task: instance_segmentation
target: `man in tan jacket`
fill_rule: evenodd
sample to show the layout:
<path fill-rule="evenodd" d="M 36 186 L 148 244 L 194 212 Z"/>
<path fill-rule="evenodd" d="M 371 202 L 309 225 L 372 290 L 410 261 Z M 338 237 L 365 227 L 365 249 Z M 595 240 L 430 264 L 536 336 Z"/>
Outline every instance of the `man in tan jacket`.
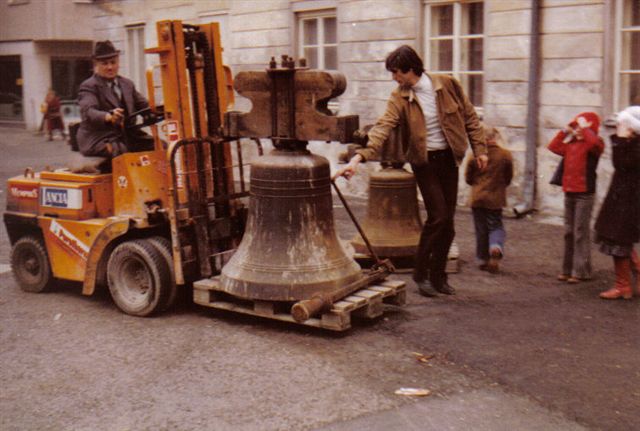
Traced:
<path fill-rule="evenodd" d="M 368 134 L 369 140 L 367 147 L 360 150 L 337 174 L 350 178 L 355 174 L 359 163 L 380 155 L 383 145 L 394 128 L 399 127 L 402 138 L 395 148 L 386 148 L 385 152 L 394 158 L 411 164 L 427 213 L 427 220 L 423 228 L 416 256 L 413 278 L 417 285 L 419 292 L 425 296 L 435 296 L 438 292 L 450 295 L 456 292 L 448 283 L 445 270 L 448 251 L 455 235 L 454 219 L 458 185 L 458 168 L 470 143 L 479 168 L 483 170 L 488 161 L 484 133 L 474 109 L 457 80 L 447 75 L 429 74 L 425 73 L 422 60 L 411 47 L 404 45 L 391 52 L 386 59 L 385 66 L 399 86 L 392 92 L 385 112 Z"/>

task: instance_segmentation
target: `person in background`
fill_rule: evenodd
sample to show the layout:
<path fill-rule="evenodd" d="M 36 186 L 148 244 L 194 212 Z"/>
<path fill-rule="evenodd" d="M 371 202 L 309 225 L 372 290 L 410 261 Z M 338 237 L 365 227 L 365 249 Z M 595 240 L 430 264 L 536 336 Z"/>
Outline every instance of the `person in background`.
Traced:
<path fill-rule="evenodd" d="M 61 135 L 64 139 L 65 133 L 63 119 L 61 111 L 61 104 L 60 99 L 53 89 L 49 89 L 45 98 L 45 100 L 42 106 L 43 116 L 43 121 L 46 126 L 49 141 L 53 141 L 53 131 L 59 130 Z"/>
<path fill-rule="evenodd" d="M 562 272 L 557 276 L 558 280 L 574 283 L 590 279 L 592 275 L 591 260 L 591 248 L 590 225 L 596 187 L 596 170 L 599 158 L 604 149 L 604 141 L 598 136 L 600 123 L 598 115 L 592 112 L 583 112 L 578 115 L 562 130 L 558 132 L 548 145 L 549 150 L 563 157 L 562 166 L 561 185 L 565 194 L 564 211 L 564 255 L 562 267 Z"/>
<path fill-rule="evenodd" d="M 502 220 L 502 209 L 506 204 L 506 189 L 510 184 L 513 177 L 513 161 L 511 152 L 503 147 L 504 143 L 500 133 L 495 127 L 483 125 L 488 152 L 488 163 L 485 169 L 480 170 L 474 157 L 470 159 L 466 167 L 465 176 L 466 183 L 471 185 L 470 205 L 472 209 L 476 239 L 476 255 L 480 263 L 480 269 L 496 274 L 499 270 L 499 263 L 504 254 L 504 244 L 506 236 Z"/>
<path fill-rule="evenodd" d="M 640 106 L 630 106 L 618 114 L 616 120 L 617 125 L 615 134 L 611 136 L 612 150 L 612 160 L 615 171 L 608 191 L 599 213 L 595 227 L 596 235 L 596 242 L 600 244 L 600 252 L 613 257 L 615 273 L 615 283 L 613 287 L 601 293 L 600 297 L 604 299 L 632 299 L 631 273 L 635 272 L 636 284 L 636 290 L 640 289 L 639 275 L 640 271 L 640 261 L 632 245 L 640 240 Z"/>
<path fill-rule="evenodd" d="M 422 59 L 409 45 L 403 45 L 392 52 L 386 57 L 385 66 L 399 86 L 391 93 L 385 112 L 368 133 L 369 141 L 367 147 L 357 151 L 348 164 L 337 172 L 336 176 L 344 176 L 348 179 L 355 174 L 359 163 L 379 156 L 385 141 L 395 128 L 399 126 L 402 138 L 398 147 L 389 149 L 392 154 L 400 154 L 403 160 L 411 164 L 427 213 L 427 220 L 423 228 L 416 256 L 413 278 L 421 295 L 432 297 L 440 293 L 451 295 L 456 291 L 449 285 L 445 271 L 448 251 L 455 235 L 454 220 L 458 188 L 458 168 L 470 144 L 480 170 L 487 165 L 487 152 L 483 130 L 475 110 L 458 81 L 448 75 L 425 73 Z"/>

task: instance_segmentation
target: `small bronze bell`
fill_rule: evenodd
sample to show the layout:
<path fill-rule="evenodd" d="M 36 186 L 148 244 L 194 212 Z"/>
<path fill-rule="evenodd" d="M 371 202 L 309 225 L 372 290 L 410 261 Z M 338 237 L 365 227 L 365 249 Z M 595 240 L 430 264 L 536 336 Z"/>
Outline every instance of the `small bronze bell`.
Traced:
<path fill-rule="evenodd" d="M 422 227 L 418 206 L 416 184 L 413 174 L 402 168 L 402 164 L 392 164 L 371 174 L 369 182 L 369 192 L 367 216 L 361 225 L 375 251 L 380 257 L 401 258 L 415 256 L 420 238 Z M 367 247 L 359 234 L 351 241 L 357 253 L 369 254 Z"/>

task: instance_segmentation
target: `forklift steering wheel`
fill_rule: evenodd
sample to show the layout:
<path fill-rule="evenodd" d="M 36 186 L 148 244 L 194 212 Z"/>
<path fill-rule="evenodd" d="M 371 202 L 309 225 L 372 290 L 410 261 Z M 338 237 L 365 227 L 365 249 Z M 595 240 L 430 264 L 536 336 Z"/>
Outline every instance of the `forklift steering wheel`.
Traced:
<path fill-rule="evenodd" d="M 164 114 L 161 110 L 158 112 L 153 112 L 150 107 L 148 107 L 134 112 L 127 116 L 124 122 L 124 128 L 128 131 L 133 131 L 141 129 L 144 127 L 158 123 L 164 119 Z M 138 116 L 142 117 L 142 121 L 140 124 L 136 122 Z"/>

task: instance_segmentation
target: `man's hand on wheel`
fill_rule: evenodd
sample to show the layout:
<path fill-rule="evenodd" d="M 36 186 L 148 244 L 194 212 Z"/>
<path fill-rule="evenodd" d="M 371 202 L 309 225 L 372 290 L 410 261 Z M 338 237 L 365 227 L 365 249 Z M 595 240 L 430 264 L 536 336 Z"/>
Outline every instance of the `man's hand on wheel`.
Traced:
<path fill-rule="evenodd" d="M 105 115 L 105 122 L 115 125 L 121 124 L 124 118 L 124 110 L 121 108 L 116 108 L 110 112 Z"/>

